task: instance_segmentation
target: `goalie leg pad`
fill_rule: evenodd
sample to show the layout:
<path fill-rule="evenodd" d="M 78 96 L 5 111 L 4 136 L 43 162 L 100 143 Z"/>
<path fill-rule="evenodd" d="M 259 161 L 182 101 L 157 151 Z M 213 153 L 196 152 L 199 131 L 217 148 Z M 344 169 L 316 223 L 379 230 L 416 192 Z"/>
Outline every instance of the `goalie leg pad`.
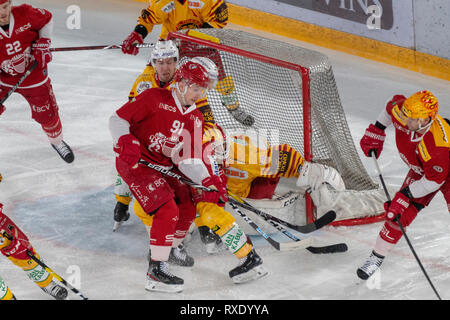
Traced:
<path fill-rule="evenodd" d="M 336 169 L 320 164 L 304 161 L 304 163 L 300 170 L 299 177 L 296 183 L 297 186 L 306 189 L 310 187 L 313 191 L 319 188 L 322 183 L 327 183 L 336 190 L 341 191 L 345 190 L 345 184 L 341 176 Z"/>

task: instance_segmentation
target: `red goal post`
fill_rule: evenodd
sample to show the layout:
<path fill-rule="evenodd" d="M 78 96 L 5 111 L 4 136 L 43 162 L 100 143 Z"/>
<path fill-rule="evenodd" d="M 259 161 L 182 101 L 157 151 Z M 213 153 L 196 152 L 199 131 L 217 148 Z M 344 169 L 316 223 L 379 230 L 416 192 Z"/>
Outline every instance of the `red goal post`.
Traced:
<path fill-rule="evenodd" d="M 168 39 L 174 40 L 178 43 L 181 57 L 205 56 L 210 58 L 219 66 L 219 78 L 231 77 L 242 108 L 256 119 L 253 128 L 269 130 L 276 127 L 280 132 L 280 143 L 287 143 L 302 153 L 305 159 L 332 166 L 340 172 L 349 191 L 334 195 L 337 204 L 345 209 L 347 201 L 353 202 L 364 196 L 368 196 L 369 209 L 364 204 L 354 210 L 367 211 L 355 216 L 343 214 L 332 225 L 355 225 L 380 221 L 383 217 L 381 188 L 368 176 L 354 146 L 339 97 L 331 66 L 325 56 L 317 52 L 241 31 L 226 29 L 202 29 L 194 31 L 196 36 L 189 35 L 189 30 L 169 33 Z M 214 90 L 208 93 L 208 99 L 217 122 L 228 129 L 248 129 L 230 116 L 228 112 L 221 104 L 219 94 Z M 316 218 L 317 210 L 309 194 L 305 193 L 306 222 L 313 222 Z M 332 111 L 336 119 L 320 114 Z M 355 204 L 351 203 L 347 211 L 351 211 Z M 277 95 L 279 99 L 274 103 L 273 95 Z M 205 35 L 200 39 L 197 31 Z"/>

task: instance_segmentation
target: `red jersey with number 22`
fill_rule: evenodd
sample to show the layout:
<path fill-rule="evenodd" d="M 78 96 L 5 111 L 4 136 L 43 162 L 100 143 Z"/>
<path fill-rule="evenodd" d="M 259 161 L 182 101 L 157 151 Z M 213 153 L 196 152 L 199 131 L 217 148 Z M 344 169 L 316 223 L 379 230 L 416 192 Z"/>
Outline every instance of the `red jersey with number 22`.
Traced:
<path fill-rule="evenodd" d="M 33 60 L 31 53 L 31 44 L 39 38 L 39 30 L 47 24 L 51 20 L 52 16 L 49 11 L 42 9 L 38 9 L 26 4 L 12 7 L 9 27 L 6 31 L 0 28 L 0 81 L 2 85 L 10 86 L 14 86 L 23 74 L 27 71 Z M 44 82 L 47 78 L 47 70 L 43 69 L 38 66 L 33 71 L 25 80 L 19 88 L 23 88 L 36 85 Z"/>

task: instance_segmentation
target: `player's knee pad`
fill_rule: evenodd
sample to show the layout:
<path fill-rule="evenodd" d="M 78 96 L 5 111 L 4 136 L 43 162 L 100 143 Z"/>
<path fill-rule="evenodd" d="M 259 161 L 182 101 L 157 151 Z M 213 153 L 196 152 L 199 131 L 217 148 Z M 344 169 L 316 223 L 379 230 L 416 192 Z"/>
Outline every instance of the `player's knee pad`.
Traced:
<path fill-rule="evenodd" d="M 223 242 L 228 249 L 239 259 L 243 258 L 250 252 L 252 248 L 252 244 L 249 242 L 247 237 L 243 231 L 237 223 L 233 223 L 226 233 L 225 233 L 220 236 Z"/>

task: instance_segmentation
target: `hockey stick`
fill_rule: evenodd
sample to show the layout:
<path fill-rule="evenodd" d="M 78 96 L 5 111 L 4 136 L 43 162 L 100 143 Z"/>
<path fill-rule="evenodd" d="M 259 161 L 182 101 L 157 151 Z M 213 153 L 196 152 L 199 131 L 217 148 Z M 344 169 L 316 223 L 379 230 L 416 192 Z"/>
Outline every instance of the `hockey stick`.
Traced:
<path fill-rule="evenodd" d="M 410 249 L 414 256 L 422 271 L 439 300 L 442 300 L 439 294 L 435 288 L 431 280 L 428 275 L 411 243 L 401 222 L 399 218 L 397 216 L 393 221 L 397 222 L 406 241 Z M 391 202 L 391 198 L 387 189 L 377 160 L 375 154 L 375 152 L 371 152 L 371 157 L 372 157 L 381 182 L 387 198 L 388 202 Z"/>
<path fill-rule="evenodd" d="M 27 250 L 27 255 L 33 260 L 41 266 L 48 272 L 52 274 L 59 281 L 69 289 L 73 292 L 79 296 L 84 300 L 88 300 L 88 298 L 83 295 L 80 291 L 71 285 L 64 279 L 56 273 L 42 261 L 35 256 L 32 252 L 28 251 Z"/>
<path fill-rule="evenodd" d="M 279 242 L 275 240 L 268 235 L 262 230 L 260 229 L 258 225 L 239 209 L 239 207 L 230 199 L 229 203 L 236 212 L 254 229 L 261 235 L 276 249 L 280 251 L 285 251 L 297 249 L 302 248 L 309 248 L 313 241 L 313 238 L 309 238 L 301 240 L 297 238 L 296 242 Z"/>
<path fill-rule="evenodd" d="M 319 229 L 335 220 L 336 214 L 332 209 L 326 213 L 321 217 L 315 221 L 309 224 L 303 225 L 295 225 L 264 212 L 252 206 L 247 202 L 240 197 L 234 194 L 230 193 L 229 194 L 237 203 L 237 204 L 243 208 L 253 212 L 267 220 L 268 219 L 276 222 L 289 228 L 297 231 L 301 233 L 309 233 Z"/>
<path fill-rule="evenodd" d="M 332 253 L 345 252 L 349 249 L 345 243 L 338 243 L 340 244 L 336 244 L 325 246 L 319 246 L 321 247 L 311 246 L 305 248 L 312 253 L 317 254 L 328 253 Z M 305 241 L 300 239 L 294 235 L 286 229 L 279 224 L 269 218 L 265 217 L 263 217 L 265 220 L 279 231 L 283 233 L 286 236 L 295 241 Z M 238 204 L 239 202 L 233 199 L 230 199 L 229 201 L 231 205 L 231 203 Z"/>
<path fill-rule="evenodd" d="M 291 250 L 300 248 L 304 248 L 312 244 L 312 238 L 303 240 L 297 242 L 281 243 L 275 240 L 268 235 L 262 230 L 260 229 L 258 225 L 239 209 L 240 208 L 230 201 L 230 204 L 235 211 L 254 229 L 260 234 L 276 249 L 282 251 Z M 153 164 L 141 159 L 138 163 L 142 164 L 163 174 L 177 179 L 184 183 L 196 188 L 206 191 L 215 191 L 201 185 L 197 184 L 190 180 L 179 175 L 168 169 L 158 165 Z"/>
<path fill-rule="evenodd" d="M 318 247 L 312 246 L 306 247 L 307 250 L 315 254 L 345 252 L 349 249 L 345 243 L 340 243 L 338 244 Z M 295 241 L 303 241 L 294 235 L 283 227 L 278 223 L 266 216 L 260 216 L 266 221 L 286 236 Z M 235 203 L 233 204 L 240 205 L 239 199 L 243 201 L 243 200 L 233 194 L 229 192 L 229 195 L 233 198 L 229 199 L 230 204 Z"/>
<path fill-rule="evenodd" d="M 281 195 L 277 195 L 271 199 L 251 199 L 247 198 L 246 201 L 251 205 L 255 207 L 267 209 L 282 209 L 287 207 L 295 203 L 300 197 L 300 193 L 292 191 L 288 191 L 287 193 Z"/>
<path fill-rule="evenodd" d="M 120 49 L 123 47 L 120 45 L 98 45 L 96 46 L 84 46 L 72 47 L 68 47 L 50 48 L 50 51 L 55 52 L 70 51 L 74 51 L 95 50 L 99 50 L 116 49 Z M 133 46 L 140 48 L 150 48 L 154 47 L 154 43 L 145 43 L 141 44 L 137 44 Z"/>
<path fill-rule="evenodd" d="M 36 60 L 19 80 L 8 92 L 5 97 L 2 98 L 2 100 L 0 100 L 0 105 L 4 103 L 11 95 L 11 94 L 15 92 L 15 91 L 23 82 L 31 73 L 36 67 L 37 67 L 38 63 Z"/>

